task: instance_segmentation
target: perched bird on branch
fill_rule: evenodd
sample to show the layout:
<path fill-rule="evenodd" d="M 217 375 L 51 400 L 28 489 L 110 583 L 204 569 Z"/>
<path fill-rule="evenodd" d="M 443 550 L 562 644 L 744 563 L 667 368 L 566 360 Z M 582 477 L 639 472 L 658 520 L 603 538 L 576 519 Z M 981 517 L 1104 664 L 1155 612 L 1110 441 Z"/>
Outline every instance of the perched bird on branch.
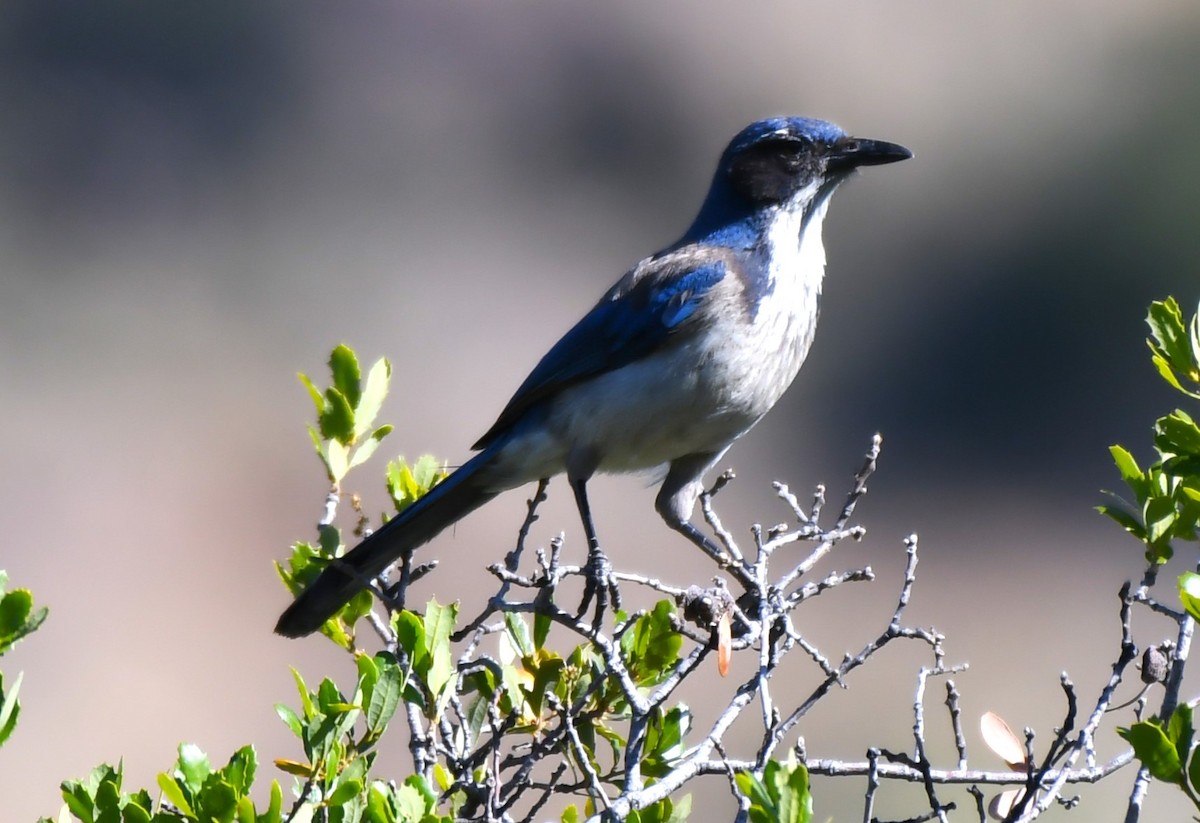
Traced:
<path fill-rule="evenodd" d="M 858 167 L 891 163 L 911 157 L 911 151 L 894 143 L 851 137 L 830 122 L 788 116 L 755 122 L 737 134 L 721 156 L 707 197 L 690 228 L 679 240 L 636 264 L 542 358 L 474 448 L 480 453 L 326 569 L 281 615 L 275 631 L 293 638 L 313 632 L 404 552 L 423 543 L 505 490 L 565 472 L 577 503 L 589 548 L 589 586 L 584 606 L 593 593 L 604 603 L 608 565 L 601 550 L 586 493 L 586 483 L 596 472 L 626 472 L 668 466 L 655 506 L 667 524 L 710 552 L 717 549 L 690 521 L 706 472 L 775 405 L 795 377 L 813 342 L 825 264 L 822 225 L 832 192 Z"/>

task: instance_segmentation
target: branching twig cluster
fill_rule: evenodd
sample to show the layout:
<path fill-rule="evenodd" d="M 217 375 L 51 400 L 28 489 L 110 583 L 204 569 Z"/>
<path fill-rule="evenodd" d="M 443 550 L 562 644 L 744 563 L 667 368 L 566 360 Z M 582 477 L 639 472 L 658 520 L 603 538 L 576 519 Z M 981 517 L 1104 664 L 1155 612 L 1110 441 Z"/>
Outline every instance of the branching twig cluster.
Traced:
<path fill-rule="evenodd" d="M 624 647 L 646 612 L 610 612 L 591 619 L 562 607 L 564 582 L 588 575 L 587 567 L 565 563 L 562 534 L 530 553 L 528 541 L 548 484 L 538 484 L 513 548 L 502 563 L 489 567 L 499 586 L 483 608 L 456 631 L 458 689 L 436 722 L 410 704 L 407 713 L 414 770 L 428 778 L 438 763 L 468 800 L 458 814 L 466 818 L 494 821 L 536 820 L 554 795 L 586 795 L 597 818 L 618 820 L 669 796 L 698 776 L 713 775 L 728 780 L 738 804 L 737 820 L 748 820 L 750 801 L 734 778 L 743 772 L 761 779 L 768 763 L 788 750 L 814 775 L 865 778 L 864 821 L 874 821 L 880 792 L 889 781 L 915 782 L 923 787 L 929 811 L 909 820 L 947 820 L 956 803 L 943 797 L 952 786 L 968 787 L 972 816 L 984 822 L 988 813 L 981 785 L 1011 787 L 991 803 L 991 815 L 1012 821 L 1032 821 L 1056 803 L 1070 807 L 1078 799 L 1062 797 L 1067 785 L 1099 781 L 1132 761 L 1129 751 L 1098 765 L 1094 737 L 1136 653 L 1131 625 L 1132 606 L 1141 604 L 1176 621 L 1179 629 L 1172 643 L 1162 711 L 1167 715 L 1177 700 L 1193 627 L 1190 618 L 1150 598 L 1151 573 L 1134 592 L 1128 584 L 1121 594 L 1121 641 L 1111 674 L 1080 726 L 1077 690 L 1064 673 L 1060 682 L 1067 705 L 1062 722 L 1042 755 L 1033 731 L 1026 730 L 1023 753 L 1007 772 L 970 769 L 957 686 L 950 676 L 966 671 L 966 663 L 947 664 L 943 636 L 934 629 L 907 625 L 903 619 L 917 579 L 918 536 L 905 539 L 906 563 L 894 610 L 886 625 L 856 652 L 833 656 L 806 638 L 793 617 L 800 605 L 846 584 L 875 581 L 870 566 L 811 575 L 843 540 L 860 540 L 866 531 L 851 522 L 877 464 L 882 439 L 876 436 L 833 524 L 821 526 L 827 491 L 819 485 L 806 508 L 782 483 L 775 486 L 796 524 L 751 529 L 751 544 L 744 548 L 718 517 L 712 502 L 734 476 L 727 472 L 699 499 L 704 518 L 718 542 L 705 548 L 716 567 L 711 587 L 677 584 L 628 572 L 613 572 L 613 581 L 672 599 L 679 608 L 671 627 L 683 643 L 665 668 L 648 678 Z M 894 640 L 914 641 L 929 651 L 930 661 L 916 672 L 911 751 L 872 746 L 859 763 L 811 756 L 800 737 L 784 748 L 802 721 L 835 686 L 846 687 L 851 676 Z M 585 650 L 562 662 L 561 678 L 575 678 L 567 696 L 549 691 L 538 697 L 538 711 L 502 700 L 498 689 L 486 700 L 465 701 L 462 687 L 478 674 L 500 679 L 502 664 L 484 652 L 484 639 L 511 631 L 513 618 L 547 621 Z M 702 733 L 652 758 L 680 688 L 715 651 L 722 669 L 730 651 L 753 652 L 755 662 Z M 942 680 L 957 759 L 948 769 L 931 763 L 926 735 L 926 691 L 933 680 Z M 822 679 L 807 695 L 772 688 L 772 676 L 795 649 L 819 669 Z M 380 586 L 387 603 L 404 604 L 409 583 L 431 570 L 403 558 L 396 581 Z M 728 731 L 756 706 L 757 744 L 740 756 L 729 754 Z M 781 547 L 804 541 L 811 551 L 779 573 L 771 569 Z M 389 622 L 377 616 L 371 623 L 390 651 L 404 657 Z M 1145 770 L 1138 775 L 1127 821 L 1136 821 L 1149 778 Z M 623 725 L 619 734 L 608 734 L 615 718 Z M 611 756 L 601 755 L 603 740 L 610 742 Z M 530 671 L 535 693 L 539 672 Z"/>

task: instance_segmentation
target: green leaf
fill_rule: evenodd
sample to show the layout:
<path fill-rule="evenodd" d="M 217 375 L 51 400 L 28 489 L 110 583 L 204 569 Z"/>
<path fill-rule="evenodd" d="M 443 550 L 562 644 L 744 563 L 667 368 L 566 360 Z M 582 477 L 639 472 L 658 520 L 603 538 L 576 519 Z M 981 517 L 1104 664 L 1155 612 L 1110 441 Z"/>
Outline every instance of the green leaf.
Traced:
<path fill-rule="evenodd" d="M 361 372 L 356 355 L 352 349 L 344 344 L 340 344 L 331 351 L 329 363 L 333 380 L 333 385 L 348 402 L 351 408 L 358 408 L 361 394 Z"/>
<path fill-rule="evenodd" d="M 152 819 L 151 812 L 151 805 L 148 801 L 144 804 L 130 799 L 121 807 L 121 823 L 151 823 Z"/>
<path fill-rule="evenodd" d="M 775 803 L 767 792 L 766 787 L 754 775 L 747 772 L 740 772 L 735 774 L 735 782 L 740 793 L 751 801 L 750 818 L 755 821 L 771 821 Z"/>
<path fill-rule="evenodd" d="M 420 794 L 423 799 L 427 813 L 431 813 L 436 810 L 438 799 L 438 794 L 434 791 L 425 778 L 419 775 L 411 775 L 404 780 L 404 785 L 413 789 Z"/>
<path fill-rule="evenodd" d="M 537 715 L 541 714 L 546 693 L 559 681 L 565 666 L 565 662 L 562 658 L 547 652 L 537 654 L 538 658 L 535 664 L 535 656 L 525 658 L 527 668 L 533 667 L 534 682 L 531 689 L 527 690 L 528 702 L 533 712 Z"/>
<path fill-rule="evenodd" d="M 522 615 L 512 612 L 505 612 L 503 616 L 508 636 L 521 657 L 527 657 L 534 654 L 535 647 L 531 637 L 529 628 Z"/>
<path fill-rule="evenodd" d="M 376 451 L 380 441 L 378 438 L 373 437 L 362 442 L 359 446 L 354 449 L 348 468 L 353 468 L 366 462 Z"/>
<path fill-rule="evenodd" d="M 1168 723 L 1167 730 L 1167 737 L 1174 743 L 1180 764 L 1185 763 L 1193 745 L 1194 732 L 1193 719 L 1193 710 L 1188 704 L 1182 703 L 1175 709 Z"/>
<path fill-rule="evenodd" d="M 257 767 L 257 755 L 253 746 L 247 745 L 237 750 L 231 757 L 227 765 L 218 772 L 222 778 L 230 784 L 239 795 L 248 793 L 253 783 Z"/>
<path fill-rule="evenodd" d="M 1178 586 L 1182 604 L 1187 612 L 1196 619 L 1200 621 L 1200 574 L 1192 572 L 1186 572 L 1178 577 Z"/>
<path fill-rule="evenodd" d="M 1200 747 L 1192 750 L 1188 763 L 1187 774 L 1187 779 L 1191 789 L 1188 793 L 1191 796 L 1196 796 L 1200 787 Z"/>
<path fill-rule="evenodd" d="M 811 796 L 808 789 L 808 778 L 807 771 L 803 765 L 773 761 L 768 761 L 764 770 L 764 781 L 778 802 L 777 808 L 780 821 L 791 821 L 795 823 L 807 823 L 811 818 Z"/>
<path fill-rule="evenodd" d="M 331 440 L 328 444 L 325 456 L 330 477 L 335 484 L 340 484 L 349 470 L 349 450 L 344 444 L 336 440 Z"/>
<path fill-rule="evenodd" d="M 97 811 L 101 813 L 96 817 L 100 821 L 115 817 L 115 813 L 119 812 L 120 794 L 118 785 L 112 781 L 105 780 L 97 788 L 95 798 Z"/>
<path fill-rule="evenodd" d="M 211 765 L 208 758 L 200 748 L 194 744 L 184 743 L 179 746 L 179 754 L 176 765 L 176 776 L 182 779 L 186 787 L 194 794 L 200 791 L 204 781 L 212 772 Z"/>
<path fill-rule="evenodd" d="M 1177 511 L 1173 500 L 1169 497 L 1162 497 L 1156 496 L 1149 499 L 1144 506 L 1144 516 L 1147 534 L 1146 539 L 1148 543 L 1157 543 L 1171 536 L 1171 528 L 1177 518 Z"/>
<path fill-rule="evenodd" d="M 369 702 L 374 689 L 379 679 L 379 666 L 374 658 L 361 651 L 355 654 L 355 660 L 358 673 L 358 688 L 361 692 L 364 705 Z"/>
<path fill-rule="evenodd" d="M 1118 734 L 1131 744 L 1137 757 L 1155 778 L 1170 783 L 1178 783 L 1182 776 L 1181 764 L 1175 747 L 1161 727 L 1151 722 L 1139 722 L 1130 727 L 1117 729 Z"/>
<path fill-rule="evenodd" d="M 318 419 L 319 429 L 324 439 L 338 442 L 345 446 L 353 443 L 354 433 L 354 411 L 349 401 L 340 391 L 332 387 L 327 389 L 324 394 L 325 405 Z"/>
<path fill-rule="evenodd" d="M 341 530 L 330 524 L 322 524 L 318 529 L 319 548 L 325 557 L 330 558 L 339 556 L 342 545 Z M 324 570 L 324 565 L 322 565 L 320 570 Z"/>
<path fill-rule="evenodd" d="M 662 777 L 669 772 L 674 762 L 683 754 L 685 738 L 691 728 L 692 714 L 686 705 L 681 704 L 663 712 L 661 708 L 657 708 L 650 714 L 643 756 L 643 772 L 649 776 Z"/>
<path fill-rule="evenodd" d="M 306 719 L 311 719 L 315 714 L 315 708 L 309 691 L 306 684 L 298 670 L 292 667 L 291 671 L 300 696 L 303 716 Z"/>
<path fill-rule="evenodd" d="M 163 795 L 169 803 L 177 808 L 186 815 L 195 817 L 195 813 L 181 784 L 177 779 L 166 773 L 159 773 L 157 777 L 157 783 Z"/>
<path fill-rule="evenodd" d="M 0 656 L 22 639 L 38 629 L 48 615 L 48 609 L 44 607 L 34 611 L 32 593 L 28 590 L 22 588 L 0 595 Z"/>
<path fill-rule="evenodd" d="M 349 779 L 341 781 L 324 802 L 329 806 L 335 807 L 342 806 L 358 796 L 362 792 L 363 786 L 361 781 L 357 779 Z"/>
<path fill-rule="evenodd" d="M 761 782 L 750 773 L 737 773 L 734 778 L 739 791 L 751 801 L 750 819 L 756 823 L 809 823 L 812 818 L 812 799 L 808 784 L 808 774 L 805 767 L 790 759 L 786 762 L 767 761 Z"/>
<path fill-rule="evenodd" d="M 199 814 L 202 820 L 211 820 L 215 823 L 233 823 L 236 814 L 238 797 L 232 786 L 220 779 L 214 774 L 212 779 L 206 781 L 199 798 Z"/>
<path fill-rule="evenodd" d="M 1102 505 L 1095 507 L 1098 511 L 1111 519 L 1139 540 L 1145 540 L 1146 534 L 1144 527 L 1136 517 L 1124 509 L 1107 505 Z"/>
<path fill-rule="evenodd" d="M 392 628 L 396 635 L 398 646 L 406 655 L 413 669 L 417 671 L 424 671 L 427 667 L 428 649 L 425 637 L 426 632 L 424 621 L 417 615 L 410 611 L 404 610 L 393 614 L 392 621 Z"/>
<path fill-rule="evenodd" d="M 1168 476 L 1193 481 L 1200 477 L 1200 455 L 1176 455 L 1164 460 L 1161 467 L 1163 474 Z M 1191 490 L 1186 493 L 1190 496 Z"/>
<path fill-rule="evenodd" d="M 388 392 L 391 374 L 391 367 L 388 359 L 382 358 L 375 362 L 368 373 L 364 389 L 360 399 L 355 405 L 355 438 L 361 438 L 373 426 Z M 385 433 L 374 439 L 381 440 Z"/>
<path fill-rule="evenodd" d="M 412 477 L 423 495 L 448 474 L 441 462 L 431 455 L 426 454 L 419 457 L 412 468 Z"/>
<path fill-rule="evenodd" d="M 395 794 L 395 804 L 398 813 L 396 819 L 405 823 L 420 823 L 425 816 L 427 810 L 424 796 L 415 788 L 406 784 L 399 787 Z"/>
<path fill-rule="evenodd" d="M 541 612 L 536 612 L 533 618 L 533 638 L 535 649 L 541 649 L 544 647 L 553 622 L 550 616 Z"/>
<path fill-rule="evenodd" d="M 469 704 L 466 717 L 468 730 L 470 731 L 472 738 L 477 738 L 480 733 L 483 726 L 487 721 L 489 709 L 489 700 L 481 696 L 474 700 Z"/>
<path fill-rule="evenodd" d="M 382 653 L 376 657 L 379 672 L 377 683 L 372 691 L 366 713 L 366 720 L 368 728 L 376 737 L 382 734 L 398 708 L 403 689 L 403 680 L 401 671 L 395 660 L 389 656 Z"/>
<path fill-rule="evenodd" d="M 450 636 L 453 630 L 457 615 L 457 604 L 443 606 L 432 598 L 426 606 L 425 629 L 425 646 L 431 661 L 427 677 L 429 688 L 435 696 L 439 694 L 456 672 L 450 645 Z"/>
<path fill-rule="evenodd" d="M 1183 386 L 1172 369 L 1166 358 L 1151 345 L 1152 355 L 1152 362 L 1161 377 L 1171 386 L 1177 390 L 1184 393 L 1191 394 Z"/>
<path fill-rule="evenodd" d="M 18 700 L 18 695 L 23 677 L 23 672 L 18 673 L 10 690 L 5 695 L 3 687 L 3 673 L 0 671 L 0 747 L 10 737 L 15 728 L 20 712 L 20 704 Z"/>
<path fill-rule="evenodd" d="M 303 733 L 303 725 L 300 719 L 291 708 L 283 704 L 275 704 L 275 710 L 277 715 L 289 728 L 295 736 L 302 737 Z"/>
<path fill-rule="evenodd" d="M 1136 494 L 1139 503 L 1143 502 L 1146 489 L 1144 474 L 1130 452 L 1121 446 L 1114 444 L 1108 448 L 1120 475 L 1124 481 Z"/>
<path fill-rule="evenodd" d="M 625 631 L 621 638 L 620 644 L 628 665 L 630 674 L 638 685 L 652 685 L 662 680 L 677 660 L 682 644 L 682 637 L 673 627 L 672 620 L 675 610 L 674 604 L 667 599 L 657 603 L 652 611 L 639 617 L 631 628 Z"/>
<path fill-rule="evenodd" d="M 32 593 L 26 589 L 17 589 L 0 596 L 0 641 L 7 641 L 15 635 L 25 624 L 32 609 Z"/>
<path fill-rule="evenodd" d="M 667 823 L 682 823 L 688 819 L 690 815 L 692 804 L 692 796 L 687 794 L 677 800 L 672 811 Z"/>
<path fill-rule="evenodd" d="M 324 399 L 320 390 L 306 374 L 298 372 L 297 376 L 307 390 L 314 405 L 316 413 L 320 415 L 324 408 Z"/>
<path fill-rule="evenodd" d="M 1150 326 L 1152 336 L 1157 346 L 1172 367 L 1178 371 L 1184 371 L 1191 362 L 1191 348 L 1183 321 L 1180 307 L 1173 297 L 1169 297 L 1164 301 L 1154 301 L 1151 305 L 1145 322 Z"/>
<path fill-rule="evenodd" d="M 392 787 L 382 781 L 377 780 L 372 782 L 368 791 L 366 815 L 367 819 L 371 823 L 396 823 L 398 818 L 395 797 Z"/>
<path fill-rule="evenodd" d="M 269 805 L 267 811 L 263 814 L 258 816 L 256 823 L 281 823 L 282 819 L 282 804 L 283 798 L 281 786 L 277 780 L 273 780 L 271 785 Z"/>
<path fill-rule="evenodd" d="M 1181 410 L 1177 410 L 1158 420 L 1155 427 L 1155 446 L 1161 452 L 1172 455 L 1200 455 L 1200 429 L 1189 415 Z"/>

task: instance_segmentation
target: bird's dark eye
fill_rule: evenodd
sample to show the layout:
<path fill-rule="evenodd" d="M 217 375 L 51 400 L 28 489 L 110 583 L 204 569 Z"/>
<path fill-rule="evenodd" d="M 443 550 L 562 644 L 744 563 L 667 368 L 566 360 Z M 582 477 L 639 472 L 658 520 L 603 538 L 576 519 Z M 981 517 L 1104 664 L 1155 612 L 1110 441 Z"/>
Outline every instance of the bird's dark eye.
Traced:
<path fill-rule="evenodd" d="M 733 187 L 753 202 L 762 203 L 777 203 L 787 199 L 795 190 L 812 176 L 814 154 L 811 145 L 797 139 L 777 139 L 762 142 L 749 148 L 733 159 L 729 174 Z"/>

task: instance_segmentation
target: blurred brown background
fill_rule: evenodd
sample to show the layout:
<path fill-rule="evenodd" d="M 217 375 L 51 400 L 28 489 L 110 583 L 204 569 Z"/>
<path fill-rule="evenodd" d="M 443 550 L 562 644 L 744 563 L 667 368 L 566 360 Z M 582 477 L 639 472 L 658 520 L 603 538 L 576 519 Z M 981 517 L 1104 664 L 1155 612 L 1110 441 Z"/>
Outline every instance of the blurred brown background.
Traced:
<path fill-rule="evenodd" d="M 837 502 L 873 431 L 886 434 L 882 467 L 858 513 L 869 539 L 836 555 L 830 568 L 872 563 L 881 581 L 835 593 L 804 615 L 804 625 L 835 659 L 877 633 L 893 606 L 906 533 L 921 533 L 922 565 L 910 620 L 946 631 L 951 662 L 971 660 L 959 682 L 976 766 L 999 768 L 979 743 L 975 718 L 987 708 L 1048 735 L 1063 709 L 1057 676 L 1066 669 L 1091 702 L 1117 649 L 1116 587 L 1137 571 L 1138 547 L 1090 509 L 1117 481 L 1105 448 L 1119 440 L 1146 454 L 1151 421 L 1177 402 L 1152 373 L 1142 342 L 1147 301 L 1171 293 L 1193 306 L 1198 284 L 1200 7 L 1192 2 L 805 4 L 659 3 L 257 3 L 6 3 L 0 7 L 0 366 L 4 522 L 0 566 L 53 610 L 45 628 L 2 662 L 9 677 L 24 669 L 24 713 L 16 735 L 0 752 L 0 818 L 13 821 L 58 813 L 57 782 L 123 756 L 131 786 L 149 785 L 187 739 L 222 763 L 237 745 L 255 741 L 264 761 L 298 753 L 271 704 L 295 699 L 288 665 L 350 683 L 352 668 L 318 639 L 286 643 L 269 632 L 287 598 L 270 564 L 311 532 L 326 490 L 303 427 L 312 410 L 294 372 L 324 376 L 323 358 L 339 340 L 395 365 L 388 451 L 461 461 L 538 357 L 630 263 L 677 237 L 696 211 L 724 142 L 747 121 L 780 112 L 813 115 L 914 149 L 915 161 L 866 173 L 839 193 L 825 228 L 829 263 L 821 329 L 810 361 L 786 400 L 726 460 L 740 475 L 718 504 L 734 533 L 786 518 L 768 483 L 780 478 L 802 493 L 823 480 Z M 803 725 L 811 753 L 861 758 L 866 744 L 908 749 L 913 674 L 926 657 L 909 648 L 890 652 Z M 712 571 L 656 520 L 644 481 L 615 477 L 595 483 L 597 518 L 615 563 L 686 583 Z M 508 494 L 430 548 L 448 567 L 426 586 L 444 600 L 468 596 L 516 530 L 524 495 Z M 858 819 L 862 781 L 818 783 L 818 816 Z M 555 485 L 538 540 L 563 529 L 578 550 L 577 518 Z M 374 512 L 384 508 L 381 464 L 356 476 Z M 1094 792 L 1086 819 L 1120 819 Z M 903 817 L 913 807 L 895 794 L 879 812 Z M 1158 789 L 1160 820 L 1184 815 Z M 728 788 L 714 780 L 707 795 L 728 805 Z M 1127 790 L 1132 770 L 1113 780 L 1111 798 Z M 1143 619 L 1144 643 L 1168 628 Z M 1121 749 L 1110 732 L 1100 755 Z"/>

